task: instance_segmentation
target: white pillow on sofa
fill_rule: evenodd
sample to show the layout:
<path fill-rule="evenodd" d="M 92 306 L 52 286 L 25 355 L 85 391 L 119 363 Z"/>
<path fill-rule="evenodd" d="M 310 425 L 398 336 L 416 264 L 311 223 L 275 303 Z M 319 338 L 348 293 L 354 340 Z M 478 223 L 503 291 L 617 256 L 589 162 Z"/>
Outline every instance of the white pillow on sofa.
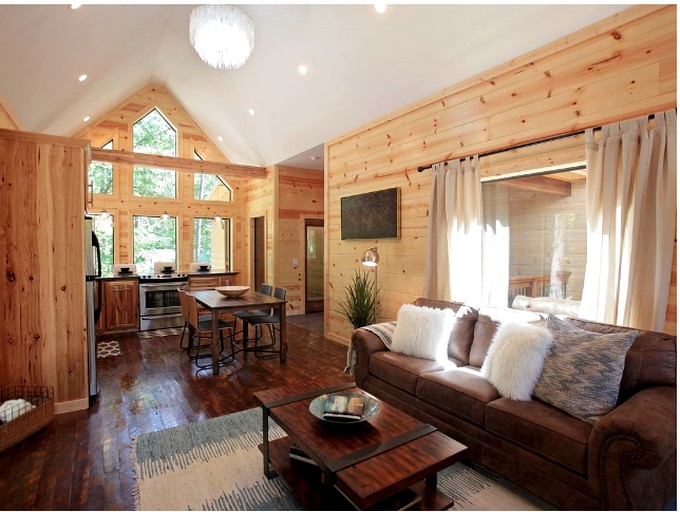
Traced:
<path fill-rule="evenodd" d="M 481 369 L 482 376 L 496 388 L 502 396 L 515 400 L 527 401 L 531 399 L 534 388 L 541 374 L 545 359 L 549 352 L 553 339 L 551 331 L 542 326 L 510 322 L 501 323 L 492 339 Z"/>
<path fill-rule="evenodd" d="M 455 314 L 453 310 L 448 308 L 440 309 L 423 306 L 417 306 L 410 304 L 405 304 L 400 307 L 397 317 L 397 323 L 392 338 L 391 351 L 431 360 L 446 361 L 449 338 L 455 321 Z"/>

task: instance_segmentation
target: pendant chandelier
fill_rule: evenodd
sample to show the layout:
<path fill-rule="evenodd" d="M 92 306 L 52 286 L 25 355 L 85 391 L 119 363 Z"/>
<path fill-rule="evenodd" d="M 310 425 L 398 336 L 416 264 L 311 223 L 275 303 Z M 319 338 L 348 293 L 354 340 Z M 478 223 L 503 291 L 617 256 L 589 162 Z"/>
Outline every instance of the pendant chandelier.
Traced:
<path fill-rule="evenodd" d="M 190 18 L 190 42 L 202 60 L 210 66 L 219 69 L 239 69 L 249 57 L 254 47 L 254 26 L 250 17 L 240 9 L 234 6 L 222 5 L 202 5 L 193 9 Z"/>

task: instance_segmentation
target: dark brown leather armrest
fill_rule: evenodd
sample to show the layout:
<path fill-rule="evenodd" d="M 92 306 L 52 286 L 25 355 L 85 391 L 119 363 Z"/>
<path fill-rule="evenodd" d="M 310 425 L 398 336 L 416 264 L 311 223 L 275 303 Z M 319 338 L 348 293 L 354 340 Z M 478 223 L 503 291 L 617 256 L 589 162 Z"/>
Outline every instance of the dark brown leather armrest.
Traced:
<path fill-rule="evenodd" d="M 351 342 L 357 355 L 357 363 L 355 375 L 356 383 L 359 388 L 368 375 L 369 369 L 369 361 L 371 354 L 380 351 L 387 350 L 384 344 L 377 335 L 367 330 L 359 328 L 355 330 L 352 336 Z"/>
<path fill-rule="evenodd" d="M 655 504 L 650 503 L 649 499 L 659 499 L 658 508 L 665 506 L 663 474 L 667 472 L 664 467 L 670 456 L 675 460 L 677 447 L 676 427 L 677 389 L 672 386 L 658 386 L 642 390 L 617 407 L 595 424 L 589 440 L 589 479 L 594 488 L 601 487 L 604 508 L 624 510 L 655 509 Z"/>

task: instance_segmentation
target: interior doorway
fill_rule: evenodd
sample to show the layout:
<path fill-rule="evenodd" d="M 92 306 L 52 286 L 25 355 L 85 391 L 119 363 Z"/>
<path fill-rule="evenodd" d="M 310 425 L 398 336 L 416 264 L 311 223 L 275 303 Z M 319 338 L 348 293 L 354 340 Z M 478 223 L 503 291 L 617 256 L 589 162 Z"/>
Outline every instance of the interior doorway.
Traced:
<path fill-rule="evenodd" d="M 324 268 L 324 223 L 323 219 L 305 219 L 305 312 L 308 313 L 323 311 L 324 305 L 324 282 L 323 278 Z"/>
<path fill-rule="evenodd" d="M 257 291 L 266 280 L 265 263 L 266 259 L 265 244 L 265 217 L 255 217 L 251 219 L 251 259 L 251 289 Z"/>

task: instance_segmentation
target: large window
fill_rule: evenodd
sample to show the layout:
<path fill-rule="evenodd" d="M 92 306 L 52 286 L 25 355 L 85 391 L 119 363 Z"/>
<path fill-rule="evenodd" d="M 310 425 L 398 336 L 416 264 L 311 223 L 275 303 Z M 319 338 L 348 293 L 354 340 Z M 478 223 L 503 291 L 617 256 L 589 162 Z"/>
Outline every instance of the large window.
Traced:
<path fill-rule="evenodd" d="M 507 293 L 508 306 L 522 307 L 528 298 L 544 298 L 546 304 L 563 304 L 567 301 L 573 301 L 572 306 L 580 301 L 583 288 L 586 257 L 586 241 L 585 176 L 580 170 L 546 175 L 507 179 L 484 183 L 482 187 L 485 230 L 484 243 L 484 282 L 494 281 L 502 285 L 502 294 Z"/>
<path fill-rule="evenodd" d="M 158 110 L 154 109 L 133 125 L 133 151 L 141 153 L 169 156 L 177 156 L 177 133 L 170 123 L 165 119 Z M 176 194 L 176 171 L 170 170 L 133 166 L 133 194 L 137 196 L 174 198 Z"/>
<path fill-rule="evenodd" d="M 194 199 L 199 200 L 226 201 L 232 201 L 232 188 L 226 183 L 222 177 L 213 174 L 199 173 L 194 173 Z M 194 151 L 194 158 L 198 160 L 204 160 L 198 152 Z"/>
<path fill-rule="evenodd" d="M 141 216 L 133 216 L 133 223 L 134 236 L 133 243 L 134 262 L 137 266 L 137 273 L 142 274 L 152 274 L 154 262 L 177 262 L 176 223 L 176 217 L 170 217 L 165 221 L 161 217 Z"/>
<path fill-rule="evenodd" d="M 103 215 L 101 214 L 93 214 L 94 224 L 94 231 L 99 241 L 102 267 L 102 274 L 113 273 L 114 253 L 114 217 L 110 214 Z"/>
<path fill-rule="evenodd" d="M 88 177 L 88 181 L 94 193 L 99 194 L 113 194 L 113 164 L 109 163 L 93 161 L 89 166 Z M 104 149 L 113 149 L 113 140 L 112 140 L 101 147 Z"/>
<path fill-rule="evenodd" d="M 194 218 L 194 230 L 193 261 L 200 262 L 209 262 L 213 268 L 220 269 L 224 268 L 229 269 L 231 268 L 230 260 L 231 256 L 231 219 L 224 219 L 217 221 L 212 218 Z"/>

